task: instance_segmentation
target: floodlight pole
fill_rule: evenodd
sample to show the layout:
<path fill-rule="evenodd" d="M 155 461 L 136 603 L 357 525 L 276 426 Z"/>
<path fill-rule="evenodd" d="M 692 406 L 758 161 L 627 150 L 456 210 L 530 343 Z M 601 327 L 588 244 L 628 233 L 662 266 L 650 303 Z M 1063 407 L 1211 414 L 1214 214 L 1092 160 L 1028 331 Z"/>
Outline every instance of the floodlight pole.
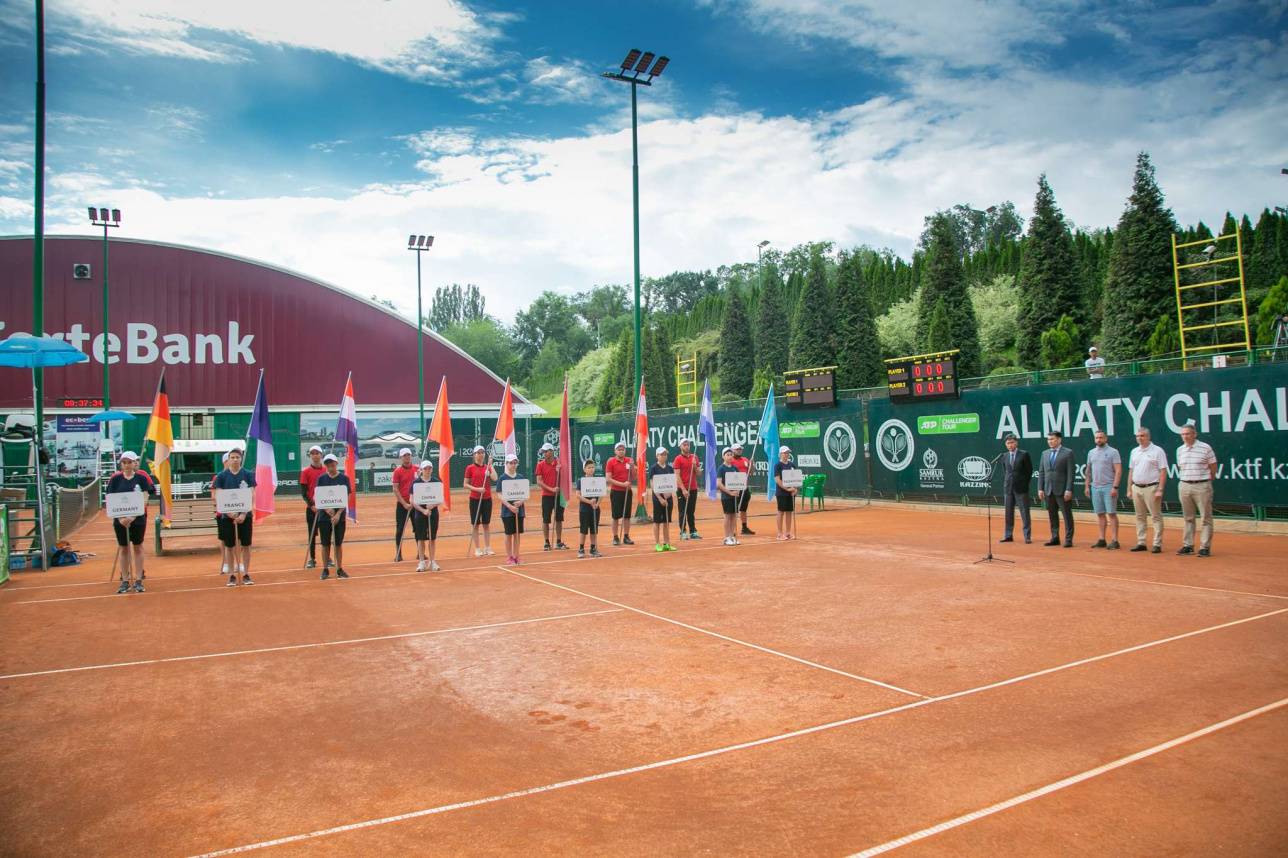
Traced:
<path fill-rule="evenodd" d="M 43 287 L 44 283 L 44 207 L 45 149 L 45 122 L 46 110 L 45 95 L 44 0 L 35 0 L 36 34 L 35 131 L 34 187 L 33 270 L 33 311 L 32 334 L 40 338 L 44 333 Z M 36 462 L 39 469 L 39 451 L 43 449 L 43 404 L 44 388 L 43 369 L 35 368 L 33 372 L 35 431 L 37 450 Z"/>
<path fill-rule="evenodd" d="M 417 266 L 417 312 L 416 325 L 417 347 L 419 422 L 418 432 L 422 434 L 421 454 L 420 458 L 424 458 L 428 440 L 425 421 L 423 334 L 422 279 L 421 255 L 432 247 L 434 236 L 410 235 L 407 248 L 416 252 Z"/>
<path fill-rule="evenodd" d="M 120 226 L 120 209 L 97 208 L 89 207 L 89 219 L 93 226 L 103 226 L 103 268 L 102 291 L 102 308 L 103 316 L 101 358 L 103 374 L 103 410 L 110 410 L 110 368 L 108 342 L 109 338 L 109 228 Z"/>
<path fill-rule="evenodd" d="M 632 157 L 633 211 L 634 288 L 634 385 L 632 390 L 638 392 L 642 381 L 642 325 L 640 269 L 639 180 L 637 101 L 637 81 L 631 80 Z"/>

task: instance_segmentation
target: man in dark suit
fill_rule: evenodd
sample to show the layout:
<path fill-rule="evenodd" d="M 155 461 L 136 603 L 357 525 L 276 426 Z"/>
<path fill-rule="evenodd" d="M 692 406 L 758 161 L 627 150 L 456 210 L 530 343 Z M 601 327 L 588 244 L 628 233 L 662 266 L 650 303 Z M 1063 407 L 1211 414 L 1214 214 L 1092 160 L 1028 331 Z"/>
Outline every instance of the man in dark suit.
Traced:
<path fill-rule="evenodd" d="M 1063 516 L 1065 531 L 1064 548 L 1072 547 L 1074 525 L 1071 506 L 1075 474 L 1075 465 L 1072 450 L 1062 447 L 1062 433 L 1053 429 L 1047 436 L 1049 450 L 1042 454 L 1039 469 L 1039 500 L 1046 503 L 1052 535 L 1046 546 L 1056 546 L 1060 544 L 1059 518 Z"/>
<path fill-rule="evenodd" d="M 1018 438 L 1014 435 L 1008 435 L 1005 440 L 1006 451 L 1001 457 L 1001 464 L 1003 468 L 1003 485 L 1005 508 L 1005 524 L 1004 537 L 999 541 L 1004 543 L 1013 541 L 1013 529 L 1016 506 L 1019 507 L 1025 544 L 1031 542 L 1030 492 L 1033 469 L 1030 457 L 1027 452 L 1018 449 Z"/>

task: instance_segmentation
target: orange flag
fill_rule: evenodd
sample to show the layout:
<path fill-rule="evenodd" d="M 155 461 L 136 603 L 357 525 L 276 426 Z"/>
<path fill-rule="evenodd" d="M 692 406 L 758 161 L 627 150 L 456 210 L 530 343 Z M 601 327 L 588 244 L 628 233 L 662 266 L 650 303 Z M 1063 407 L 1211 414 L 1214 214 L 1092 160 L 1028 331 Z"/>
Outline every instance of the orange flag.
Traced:
<path fill-rule="evenodd" d="M 503 442 L 505 455 L 517 454 L 517 440 L 513 415 L 512 397 L 510 384 L 507 378 L 505 386 L 495 431 L 494 440 Z"/>
<path fill-rule="evenodd" d="M 637 497 L 643 499 L 648 489 L 648 446 L 649 440 L 647 411 L 645 389 L 645 382 L 641 379 L 635 424 L 635 452 L 637 471 Z"/>
<path fill-rule="evenodd" d="M 438 469 L 439 477 L 443 484 L 443 506 L 446 511 L 451 511 L 451 494 L 450 461 L 454 451 L 454 443 L 451 426 L 446 379 L 444 375 L 441 382 L 433 417 L 427 436 L 439 445 L 438 458 Z"/>

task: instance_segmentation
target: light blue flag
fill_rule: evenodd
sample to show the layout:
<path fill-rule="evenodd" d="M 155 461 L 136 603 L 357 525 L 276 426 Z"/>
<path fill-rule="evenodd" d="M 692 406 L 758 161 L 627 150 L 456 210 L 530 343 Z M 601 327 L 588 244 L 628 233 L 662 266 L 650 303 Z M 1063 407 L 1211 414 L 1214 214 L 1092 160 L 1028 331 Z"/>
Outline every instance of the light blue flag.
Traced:
<path fill-rule="evenodd" d="M 762 444 L 768 463 L 767 496 L 770 500 L 775 497 L 776 486 L 773 477 L 773 464 L 777 461 L 780 442 L 779 426 L 776 412 L 773 387 L 771 383 L 764 410 L 759 423 L 758 437 Z"/>
<path fill-rule="evenodd" d="M 704 466 L 706 474 L 706 492 L 708 497 L 714 500 L 717 496 L 717 475 L 716 471 L 717 443 L 709 380 L 704 385 L 704 389 L 700 412 L 699 433 L 704 443 Z"/>

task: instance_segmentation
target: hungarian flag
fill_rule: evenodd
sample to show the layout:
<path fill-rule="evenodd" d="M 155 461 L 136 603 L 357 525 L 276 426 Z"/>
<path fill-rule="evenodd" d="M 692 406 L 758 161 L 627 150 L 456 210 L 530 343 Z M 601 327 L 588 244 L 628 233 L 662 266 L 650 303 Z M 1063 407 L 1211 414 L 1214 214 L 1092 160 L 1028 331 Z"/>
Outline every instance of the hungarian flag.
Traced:
<path fill-rule="evenodd" d="M 454 451 L 454 441 L 452 433 L 447 390 L 447 383 L 445 375 L 441 382 L 434 413 L 428 433 L 428 438 L 439 445 L 438 458 L 438 469 L 439 477 L 443 484 L 443 508 L 449 512 L 451 508 L 451 499 L 450 460 Z"/>
<path fill-rule="evenodd" d="M 572 485 L 573 464 L 572 451 L 573 441 L 570 429 L 568 385 L 567 375 L 565 375 L 559 431 L 559 475 L 558 480 L 559 500 L 561 507 L 566 507 L 570 501 Z"/>
<path fill-rule="evenodd" d="M 159 382 L 150 419 L 145 436 L 145 441 L 152 441 L 154 445 L 153 458 L 151 462 L 151 469 L 159 488 L 162 520 L 165 526 L 170 526 L 170 520 L 172 501 L 171 488 L 171 468 L 169 459 L 174 442 L 170 408 L 164 380 L 164 368 Z"/>
<path fill-rule="evenodd" d="M 517 441 L 513 414 L 512 397 L 510 384 L 507 378 L 505 385 L 503 396 L 494 435 L 494 440 L 503 442 L 504 452 L 507 457 L 511 454 L 517 454 Z"/>
<path fill-rule="evenodd" d="M 277 474 L 263 371 L 261 371 L 251 419 L 246 438 L 256 441 L 256 454 L 254 502 L 254 520 L 257 522 L 276 511 L 274 497 L 277 484 Z"/>
<path fill-rule="evenodd" d="M 645 382 L 641 379 L 635 423 L 635 454 L 637 473 L 637 497 L 643 499 L 648 489 L 648 423 L 645 390 Z"/>
<path fill-rule="evenodd" d="M 339 411 L 339 415 L 335 437 L 336 442 L 342 443 L 346 446 L 345 459 L 345 472 L 349 477 L 351 485 L 348 500 L 348 515 L 350 519 L 356 521 L 357 470 L 356 466 L 358 442 L 358 433 L 356 419 L 356 407 L 353 392 L 351 372 L 347 379 Z"/>

